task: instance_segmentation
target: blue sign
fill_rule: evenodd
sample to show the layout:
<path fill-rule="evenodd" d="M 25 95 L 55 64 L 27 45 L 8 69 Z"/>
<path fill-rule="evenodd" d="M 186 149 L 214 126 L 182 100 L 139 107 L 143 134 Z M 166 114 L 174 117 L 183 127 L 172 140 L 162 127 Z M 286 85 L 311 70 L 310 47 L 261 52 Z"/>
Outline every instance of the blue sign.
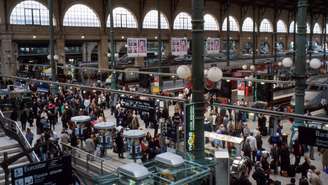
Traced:
<path fill-rule="evenodd" d="M 11 179 L 12 185 L 43 185 L 47 184 L 56 185 L 72 185 L 72 175 L 71 156 L 65 156 L 60 158 L 39 162 L 25 165 L 17 167 L 11 169 Z"/>

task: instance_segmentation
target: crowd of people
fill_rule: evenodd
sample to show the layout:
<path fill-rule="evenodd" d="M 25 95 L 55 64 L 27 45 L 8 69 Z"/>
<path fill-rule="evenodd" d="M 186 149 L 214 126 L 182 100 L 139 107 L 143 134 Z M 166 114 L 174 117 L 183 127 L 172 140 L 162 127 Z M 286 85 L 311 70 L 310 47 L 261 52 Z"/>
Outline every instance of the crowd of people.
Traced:
<path fill-rule="evenodd" d="M 151 111 L 142 111 L 123 107 L 120 103 L 120 96 L 115 104 L 113 98 L 109 93 L 92 90 L 85 90 L 74 88 L 69 88 L 59 87 L 57 94 L 45 93 L 34 91 L 30 107 L 23 103 L 17 106 L 14 106 L 10 116 L 12 120 L 19 121 L 22 129 L 25 133 L 28 141 L 35 149 L 40 159 L 46 160 L 59 155 L 58 148 L 60 143 L 68 144 L 74 147 L 79 147 L 83 141 L 84 149 L 89 153 L 103 157 L 108 149 L 113 149 L 113 152 L 118 153 L 119 158 L 125 158 L 124 153 L 128 152 L 127 145 L 127 141 L 124 135 L 125 130 L 130 129 L 144 129 L 147 133 L 145 137 L 140 139 L 139 143 L 141 148 L 141 160 L 145 161 L 153 159 L 159 153 L 164 151 L 165 141 L 162 140 L 159 131 L 159 125 L 160 121 L 174 123 L 181 126 L 182 119 L 177 119 L 177 114 L 182 118 L 182 114 L 178 108 L 176 114 L 170 117 L 167 109 L 162 110 L 155 108 Z M 105 109 L 110 110 L 111 114 L 116 120 L 116 127 L 105 131 L 95 129 L 94 124 L 107 121 L 104 111 Z M 90 116 L 91 120 L 83 124 L 82 132 L 79 133 L 80 126 L 70 119 L 75 116 L 81 116 L 83 115 Z M 56 129 L 60 126 L 57 124 L 61 124 L 62 131 L 56 134 Z M 150 128 L 154 129 L 154 134 L 146 131 Z M 140 121 L 144 122 L 145 127 L 141 127 Z M 33 84 L 30 84 L 30 89 L 34 90 Z M 148 101 L 153 101 L 156 105 L 156 100 L 149 99 Z M 138 100 L 139 97 L 132 97 Z M 34 129 L 37 133 L 32 133 Z"/>
<path fill-rule="evenodd" d="M 128 108 L 121 105 L 119 96 L 116 100 L 109 92 L 60 87 L 57 94 L 45 93 L 34 93 L 31 107 L 24 104 L 14 106 L 10 117 L 12 120 L 19 121 L 29 143 L 34 146 L 36 153 L 42 161 L 61 155 L 60 142 L 77 148 L 83 141 L 85 151 L 103 157 L 108 149 L 112 149 L 114 153 L 117 153 L 119 158 L 125 158 L 124 154 L 128 151 L 127 142 L 124 133 L 126 129 L 145 129 L 152 128 L 154 133 L 147 132 L 146 136 L 139 140 L 141 151 L 141 158 L 143 162 L 153 159 L 157 154 L 166 151 L 166 146 L 176 142 L 179 136 L 179 131 L 183 125 L 184 114 L 182 106 L 176 103 L 173 115 L 169 115 L 169 110 L 156 108 L 150 112 Z M 209 109 L 205 112 L 205 130 L 237 137 L 242 137 L 244 141 L 241 146 L 242 156 L 248 158 L 249 162 L 248 170 L 243 172 L 240 178 L 233 181 L 233 185 L 245 185 L 250 184 L 249 178 L 253 178 L 258 185 L 265 185 L 275 183 L 269 176 L 278 175 L 291 178 L 291 184 L 295 184 L 296 174 L 301 174 L 299 181 L 300 185 L 310 184 L 315 185 L 321 185 L 320 170 L 311 163 L 313 156 L 313 147 L 309 149 L 295 140 L 290 147 L 286 136 L 283 132 L 283 125 L 278 118 L 257 114 L 253 115 L 253 121 L 257 121 L 256 131 L 249 128 L 250 115 L 245 111 L 220 109 L 214 106 L 215 96 L 210 96 L 208 100 Z M 108 108 L 116 121 L 116 127 L 105 131 L 101 131 L 94 128 L 95 123 L 103 122 L 107 119 L 104 112 Z M 90 116 L 91 120 L 84 124 L 82 133 L 77 132 L 79 126 L 70 120 L 73 116 L 86 115 Z M 234 146 L 229 142 L 216 141 L 212 146 L 226 148 L 231 154 Z M 322 156 L 322 164 L 324 168 L 328 167 L 328 149 L 318 149 Z M 55 131 L 60 122 L 62 130 L 58 135 Z M 245 100 L 241 100 L 237 105 L 248 106 Z M 269 147 L 264 145 L 264 139 L 268 139 Z M 186 98 L 190 97 L 190 92 L 182 94 Z M 36 89 L 30 83 L 30 89 Z M 157 102 L 153 98 L 148 101 Z M 36 127 L 36 133 L 33 133 L 34 127 Z M 132 97 L 136 99 L 141 97 Z M 144 128 L 140 126 L 145 124 Z M 310 155 L 307 155 L 308 150 Z"/>
<path fill-rule="evenodd" d="M 308 184 L 315 185 L 322 185 L 323 183 L 320 178 L 320 169 L 313 165 L 311 160 L 315 160 L 313 156 L 314 151 L 313 147 L 304 146 L 296 138 L 289 146 L 288 137 L 283 131 L 283 127 L 282 120 L 272 116 L 266 116 L 262 114 L 254 114 L 253 120 L 250 120 L 250 116 L 247 112 L 236 110 L 229 111 L 224 109 L 219 109 L 211 105 L 205 120 L 205 130 L 212 131 L 221 134 L 244 138 L 241 147 L 241 153 L 242 157 L 247 158 L 248 164 L 245 172 L 241 172 L 242 176 L 233 180 L 233 185 L 242 185 L 251 184 L 250 178 L 256 181 L 257 185 L 269 185 L 279 183 L 272 180 L 271 175 L 280 175 L 291 179 L 291 184 L 295 184 L 296 174 L 300 174 L 299 184 L 304 185 Z M 217 142 L 214 140 L 211 145 L 229 149 L 230 155 L 235 147 L 231 143 L 219 141 Z M 327 168 L 328 150 L 317 148 L 322 158 L 322 162 L 323 170 Z M 250 129 L 249 121 L 257 121 L 256 128 L 255 130 Z M 238 105 L 245 106 L 245 101 L 241 100 Z M 264 145 L 265 139 L 267 139 L 268 144 Z"/>

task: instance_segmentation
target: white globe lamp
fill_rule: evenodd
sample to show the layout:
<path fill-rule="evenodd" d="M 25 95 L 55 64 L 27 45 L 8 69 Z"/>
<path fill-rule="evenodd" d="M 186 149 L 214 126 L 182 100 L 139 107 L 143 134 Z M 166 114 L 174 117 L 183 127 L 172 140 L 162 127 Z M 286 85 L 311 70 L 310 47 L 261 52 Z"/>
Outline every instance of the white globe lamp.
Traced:
<path fill-rule="evenodd" d="M 311 68 L 314 69 L 319 69 L 321 66 L 321 61 L 319 59 L 315 58 L 311 60 L 310 63 L 309 62 Z"/>
<path fill-rule="evenodd" d="M 191 75 L 191 71 L 189 67 L 185 65 L 182 65 L 178 67 L 176 73 L 179 78 L 184 79 L 188 79 Z"/>
<path fill-rule="evenodd" d="M 278 66 L 282 66 L 282 62 L 278 62 Z"/>
<path fill-rule="evenodd" d="M 209 69 L 204 69 L 204 76 L 207 76 L 208 70 Z"/>
<path fill-rule="evenodd" d="M 54 60 L 58 60 L 59 58 L 59 56 L 57 55 L 52 56 L 54 57 Z M 50 55 L 48 55 L 47 58 L 49 61 L 51 59 Z"/>
<path fill-rule="evenodd" d="M 282 61 L 282 64 L 283 66 L 288 68 L 292 66 L 293 64 L 293 62 L 291 58 L 287 57 L 288 58 L 284 58 Z"/>
<path fill-rule="evenodd" d="M 247 65 L 243 65 L 242 68 L 244 70 L 248 69 L 247 68 Z"/>
<path fill-rule="evenodd" d="M 256 68 L 255 65 L 251 65 L 250 68 L 250 70 L 255 71 Z"/>
<path fill-rule="evenodd" d="M 217 67 L 213 67 L 209 69 L 207 75 L 207 77 L 210 81 L 215 82 L 216 82 L 222 79 L 223 75 L 223 74 L 222 70 Z"/>

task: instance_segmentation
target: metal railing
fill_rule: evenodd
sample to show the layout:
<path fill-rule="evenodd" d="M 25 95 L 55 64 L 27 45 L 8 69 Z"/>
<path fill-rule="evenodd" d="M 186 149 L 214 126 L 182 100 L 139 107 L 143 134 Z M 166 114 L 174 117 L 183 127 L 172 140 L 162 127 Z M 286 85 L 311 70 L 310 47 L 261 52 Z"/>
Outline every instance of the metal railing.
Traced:
<path fill-rule="evenodd" d="M 2 111 L 0 111 L 0 127 L 4 132 L 7 136 L 15 140 L 19 143 L 20 146 L 27 155 L 30 162 L 38 162 L 40 161 L 38 157 L 34 151 L 30 152 L 27 151 L 31 151 L 32 147 L 27 140 L 25 136 L 20 128 L 17 123 L 17 122 L 14 121 L 5 117 Z"/>
<path fill-rule="evenodd" d="M 116 170 L 115 168 L 108 165 L 104 165 L 105 160 L 99 157 L 89 153 L 83 150 L 69 145 L 64 143 L 61 143 L 62 148 L 63 152 L 72 156 L 72 162 L 74 165 L 78 165 L 79 162 L 84 164 L 87 172 L 94 171 L 91 169 L 96 169 L 95 171 L 97 174 L 100 170 L 100 175 L 103 175 L 114 172 Z"/>

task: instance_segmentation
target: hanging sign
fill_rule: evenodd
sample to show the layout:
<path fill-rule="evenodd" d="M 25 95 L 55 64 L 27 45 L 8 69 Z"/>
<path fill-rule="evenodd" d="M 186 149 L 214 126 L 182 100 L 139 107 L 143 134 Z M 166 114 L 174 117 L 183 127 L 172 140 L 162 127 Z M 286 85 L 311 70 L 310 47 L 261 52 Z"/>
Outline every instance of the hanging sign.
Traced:
<path fill-rule="evenodd" d="M 218 38 L 208 38 L 206 42 L 206 48 L 207 54 L 219 54 L 220 50 L 220 39 Z"/>
<path fill-rule="evenodd" d="M 127 51 L 128 57 L 146 57 L 147 55 L 147 39 L 145 38 L 128 38 L 127 41 Z"/>
<path fill-rule="evenodd" d="M 171 38 L 171 52 L 173 56 L 183 56 L 188 54 L 188 42 L 187 38 Z"/>
<path fill-rule="evenodd" d="M 328 148 L 328 130 L 318 129 L 314 128 L 302 127 L 298 127 L 298 134 L 299 138 L 298 138 L 300 143 L 303 144 L 312 146 L 316 146 L 322 148 Z M 305 136 L 307 137 L 304 137 Z"/>

